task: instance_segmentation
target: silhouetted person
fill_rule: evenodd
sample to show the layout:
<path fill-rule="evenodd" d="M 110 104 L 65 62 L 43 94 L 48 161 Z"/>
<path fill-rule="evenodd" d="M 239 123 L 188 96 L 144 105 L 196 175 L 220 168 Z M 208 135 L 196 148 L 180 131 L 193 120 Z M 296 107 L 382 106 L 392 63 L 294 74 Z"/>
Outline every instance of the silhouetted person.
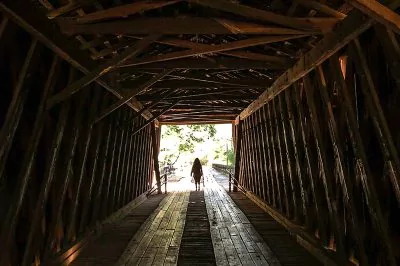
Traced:
<path fill-rule="evenodd" d="M 199 159 L 197 158 L 196 158 L 193 163 L 192 169 L 191 172 L 191 176 L 193 176 L 195 182 L 196 190 L 197 192 L 197 183 L 199 187 L 198 190 L 200 190 L 200 180 L 203 175 L 202 167 Z"/>

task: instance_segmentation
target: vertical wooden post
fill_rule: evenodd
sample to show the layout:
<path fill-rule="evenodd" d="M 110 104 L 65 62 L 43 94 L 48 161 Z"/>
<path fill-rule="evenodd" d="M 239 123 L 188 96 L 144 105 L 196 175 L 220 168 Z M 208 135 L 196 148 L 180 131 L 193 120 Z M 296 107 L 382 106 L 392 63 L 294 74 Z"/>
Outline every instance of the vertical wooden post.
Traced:
<path fill-rule="evenodd" d="M 44 177 L 38 197 L 32 219 L 24 255 L 22 261 L 22 265 L 30 265 L 32 262 L 34 240 L 37 235 L 38 225 L 44 214 L 44 210 L 53 180 L 57 163 L 62 140 L 64 135 L 64 130 L 67 122 L 68 114 L 70 107 L 70 103 L 68 102 L 62 106 L 56 129 L 56 133 L 52 142 L 51 149 L 46 166 Z M 57 80 L 60 66 L 59 58 L 55 55 L 46 85 L 47 88 L 49 86 L 54 87 Z M 74 77 L 74 71 L 71 67 L 70 72 L 69 82 L 72 82 Z M 43 109 L 45 103 L 46 99 L 43 99 Z M 50 96 L 49 93 L 46 98 Z"/>
<path fill-rule="evenodd" d="M 308 209 L 310 205 L 308 197 L 306 194 L 307 189 L 306 187 L 306 183 L 303 179 L 305 175 L 301 166 L 299 155 L 300 157 L 298 146 L 300 142 L 298 135 L 296 131 L 295 122 L 294 120 L 295 118 L 292 111 L 292 102 L 290 96 L 290 88 L 285 91 L 285 103 L 288 115 L 287 119 L 289 123 L 290 133 L 293 149 L 293 154 L 295 162 L 295 166 L 298 180 L 300 188 L 300 192 L 302 200 L 302 206 L 305 219 L 305 223 L 309 228 L 310 224 L 310 217 Z"/>
<path fill-rule="evenodd" d="M 43 91 L 37 112 L 33 128 L 30 134 L 27 150 L 23 157 L 19 174 L 16 178 L 17 184 L 6 216 L 4 220 L 0 238 L 0 245 L 5 248 L 0 249 L 0 264 L 5 263 L 3 259 L 7 261 L 9 249 L 19 219 L 19 215 L 25 198 L 29 182 L 31 178 L 32 169 L 37 155 L 37 150 L 47 116 L 46 109 L 46 100 L 50 95 L 53 90 L 58 75 L 59 61 L 58 57 L 54 57 L 46 84 Z M 4 126 L 1 131 L 0 143 L 5 145 L 0 148 L 2 152 L 1 155 L 2 162 L 0 171 L 0 175 L 4 168 L 7 157 L 11 147 L 13 137 L 18 126 L 24 105 L 26 96 L 28 89 L 21 93 L 22 87 L 27 76 L 32 69 L 31 61 L 36 52 L 36 39 L 31 44 L 29 51 L 19 78 L 25 80 L 18 80 L 17 88 L 10 107 L 9 108 Z"/>
<path fill-rule="evenodd" d="M 136 173 L 137 169 L 137 163 L 139 150 L 139 146 L 140 144 L 138 139 L 138 135 L 136 134 L 137 135 L 133 135 L 134 139 L 134 148 L 133 152 L 134 156 L 132 162 L 133 167 L 132 168 L 131 174 L 132 178 L 132 182 L 131 186 L 132 186 L 131 190 L 131 194 L 130 197 L 132 201 L 136 196 L 137 184 L 137 177 Z"/>
<path fill-rule="evenodd" d="M 160 173 L 158 157 L 157 137 L 156 133 L 155 122 L 151 123 L 151 134 L 153 149 L 153 160 L 155 173 L 156 177 L 157 187 L 157 193 L 160 194 L 161 194 L 161 186 Z"/>
<path fill-rule="evenodd" d="M 257 161 L 255 153 L 256 153 L 256 145 L 254 137 L 254 128 L 253 117 L 252 115 L 247 118 L 248 125 L 247 125 L 249 145 L 248 146 L 250 158 L 250 162 L 249 166 L 250 170 L 250 174 L 249 178 L 250 184 L 249 186 L 251 191 L 252 191 L 257 195 L 259 195 L 258 188 L 256 184 L 257 182 L 258 176 Z"/>
<path fill-rule="evenodd" d="M 281 190 L 279 179 L 278 168 L 277 157 L 276 148 L 276 144 L 274 136 L 273 119 L 271 113 L 270 106 L 271 108 L 271 102 L 270 102 L 266 105 L 267 109 L 268 115 L 269 130 L 270 142 L 272 150 L 272 156 L 273 158 L 272 163 L 272 167 L 274 170 L 273 176 L 274 182 L 274 190 L 276 191 L 275 198 L 275 203 L 274 207 L 280 209 L 283 213 L 283 197 L 282 199 L 283 194 Z"/>
<path fill-rule="evenodd" d="M 93 200 L 94 204 L 91 221 L 91 225 L 101 218 L 99 213 L 102 200 L 102 197 L 106 190 L 106 183 L 105 177 L 108 176 L 106 172 L 107 170 L 107 164 L 112 154 L 112 149 L 110 145 L 111 141 L 111 138 L 115 117 L 114 115 L 111 119 L 107 119 L 102 123 L 107 123 L 107 130 L 106 141 L 103 146 L 101 154 L 102 154 L 100 164 L 101 168 L 98 186 L 96 189 L 95 195 Z"/>
<path fill-rule="evenodd" d="M 258 162 L 257 165 L 259 177 L 258 180 L 258 184 L 260 196 L 264 201 L 265 199 L 265 187 L 264 182 L 265 174 L 264 170 L 263 145 L 261 137 L 261 124 L 259 118 L 259 116 L 260 110 L 257 110 L 254 114 L 253 112 L 254 120 L 254 127 L 253 132 L 254 132 L 257 157 Z"/>
<path fill-rule="evenodd" d="M 244 160 L 244 167 L 243 178 L 244 179 L 240 180 L 240 185 L 241 185 L 247 188 L 245 189 L 250 189 L 250 185 L 249 180 L 251 174 L 250 169 L 251 164 L 250 161 L 250 152 L 248 142 L 249 144 L 249 139 L 248 141 L 249 136 L 248 123 L 248 119 L 244 119 L 246 120 L 243 120 L 244 143 L 243 151 L 245 155 Z"/>
<path fill-rule="evenodd" d="M 320 85 L 320 94 L 325 110 L 325 116 L 329 124 L 329 129 L 334 153 L 337 159 L 336 164 L 336 170 L 339 176 L 345 201 L 351 216 L 351 220 L 353 233 L 353 237 L 356 239 L 360 258 L 361 265 L 368 265 L 368 262 L 364 246 L 364 232 L 359 228 L 362 221 L 358 216 L 356 206 L 353 199 L 354 199 L 352 179 L 350 178 L 345 170 L 346 164 L 344 158 L 344 154 L 343 141 L 340 137 L 335 117 L 333 111 L 331 102 L 328 94 L 328 90 L 324 73 L 321 66 L 317 70 L 319 75 L 317 79 Z"/>
<path fill-rule="evenodd" d="M 113 174 L 114 176 L 113 181 L 112 188 L 109 201 L 109 209 L 108 214 L 109 214 L 115 211 L 115 206 L 117 199 L 118 190 L 120 181 L 120 170 L 122 162 L 122 151 L 124 146 L 124 142 L 125 136 L 127 129 L 125 128 L 121 130 L 119 140 L 118 138 L 117 147 L 118 147 L 115 156 L 116 156 L 113 169 Z M 125 112 L 124 113 L 123 110 L 120 111 L 121 115 L 120 121 L 124 121 L 125 117 L 126 119 Z"/>
<path fill-rule="evenodd" d="M 262 109 L 260 109 L 256 112 L 257 128 L 257 134 L 259 145 L 260 160 L 261 176 L 262 193 L 262 197 L 264 201 L 268 202 L 269 195 L 268 192 L 268 178 L 267 159 L 265 154 L 266 152 L 266 142 L 264 134 L 265 134 L 263 126 L 262 115 Z"/>
<path fill-rule="evenodd" d="M 119 136 L 121 132 L 117 130 L 115 130 L 117 126 L 121 119 L 121 113 L 119 110 L 116 114 L 114 114 L 115 118 L 115 122 L 113 125 L 113 139 L 111 149 L 109 166 L 107 172 L 107 176 L 106 180 L 107 180 L 105 192 L 102 201 L 102 213 L 101 218 L 103 218 L 107 216 L 110 212 L 110 202 L 110 198 L 112 195 L 113 188 L 114 184 L 115 171 L 114 166 L 115 168 L 115 162 L 117 157 L 117 153 Z"/>
<path fill-rule="evenodd" d="M 351 136 L 354 152 L 359 160 L 358 167 L 359 167 L 360 175 L 366 198 L 366 200 L 372 221 L 377 232 L 383 243 L 381 244 L 386 247 L 387 254 L 387 258 L 389 265 L 396 265 L 396 262 L 394 253 L 389 234 L 388 224 L 383 214 L 379 203 L 379 199 L 375 187 L 372 175 L 360 133 L 357 124 L 357 120 L 355 114 L 355 110 L 349 94 L 348 89 L 340 69 L 339 61 L 336 55 L 330 58 L 331 70 L 333 72 L 334 76 L 338 83 L 342 97 L 342 101 L 345 111 L 345 115 L 347 122 L 349 132 Z"/>
<path fill-rule="evenodd" d="M 119 209 L 122 205 L 122 201 L 121 199 L 123 195 L 125 177 L 126 171 L 127 151 L 128 145 L 128 141 L 131 135 L 128 128 L 125 128 L 126 131 L 125 136 L 123 142 L 123 148 L 121 156 L 121 160 L 120 169 L 119 173 L 120 173 L 119 181 L 117 191 L 117 196 L 115 204 L 115 210 Z M 126 115 L 124 117 L 128 117 L 129 114 L 126 109 L 124 111 Z"/>
<path fill-rule="evenodd" d="M 29 85 L 32 78 L 32 74 L 33 70 L 36 65 L 38 56 L 40 52 L 40 45 L 35 38 L 31 43 L 30 47 L 27 53 L 25 60 L 18 77 L 17 83 L 13 92 L 13 96 L 5 118 L 4 123 L 0 131 L 0 181 L 2 178 L 3 174 L 6 164 L 10 149 L 11 149 L 13 139 L 19 123 L 25 103 L 26 98 L 30 89 L 31 89 Z"/>
<path fill-rule="evenodd" d="M 336 246 L 339 260 L 340 264 L 345 264 L 347 261 L 347 257 L 345 253 L 343 239 L 343 233 L 339 215 L 337 211 L 337 207 L 335 197 L 333 185 L 334 179 L 332 172 L 328 166 L 328 160 L 326 156 L 325 152 L 327 148 L 321 134 L 321 127 L 317 118 L 317 112 L 315 104 L 314 89 L 307 75 L 303 79 L 304 88 L 309 109 L 309 113 L 314 134 L 319 162 L 322 179 L 324 187 L 325 195 L 326 200 L 330 217 L 330 220 L 333 224 L 334 229 Z"/>
<path fill-rule="evenodd" d="M 240 177 L 240 172 L 243 170 L 240 168 L 241 162 L 241 156 L 242 150 L 241 152 L 242 146 L 242 119 L 241 121 L 239 117 L 237 118 L 236 133 L 236 139 L 235 158 L 235 163 L 234 178 L 235 176 L 233 191 L 236 192 L 238 191 L 237 188 Z"/>
<path fill-rule="evenodd" d="M 280 113 L 282 139 L 284 146 L 283 148 L 286 160 L 285 163 L 287 167 L 287 171 L 286 171 L 290 184 L 290 188 L 292 192 L 291 197 L 292 201 L 289 203 L 293 205 L 293 214 L 296 221 L 300 221 L 300 216 L 298 208 L 299 201 L 298 203 L 297 201 L 299 197 L 298 194 L 299 190 L 297 180 L 296 181 L 294 171 L 293 152 L 290 145 L 290 141 L 289 136 L 287 132 L 286 124 L 288 120 L 284 101 L 284 93 L 280 93 L 277 97 L 278 103 L 278 109 Z"/>
<path fill-rule="evenodd" d="M 367 108 L 373 120 L 373 124 L 377 135 L 379 139 L 383 155 L 387 164 L 395 194 L 400 205 L 400 162 L 397 150 L 391 133 L 383 112 L 377 92 L 365 57 L 362 50 L 359 40 L 356 37 L 351 46 L 354 51 L 354 57 L 356 64 L 357 70 L 362 82 L 361 90 L 366 101 Z"/>
<path fill-rule="evenodd" d="M 94 188 L 94 185 L 96 181 L 96 175 L 100 175 L 97 170 L 98 166 L 99 156 L 101 144 L 103 140 L 103 131 L 104 123 L 99 123 L 95 124 L 91 124 L 90 127 L 94 127 L 95 129 L 94 131 L 95 133 L 93 137 L 94 141 L 94 148 L 93 161 L 91 165 L 89 170 L 88 183 L 82 196 L 83 198 L 82 202 L 83 206 L 82 208 L 82 212 L 79 225 L 79 232 L 83 232 L 87 225 L 89 213 L 89 208 L 91 204 L 93 204 L 92 200 L 92 196 Z M 101 110 L 105 107 L 107 103 L 106 99 L 103 99 L 100 110 Z M 96 90 L 101 90 L 96 83 L 94 86 Z M 89 123 L 93 123 L 90 120 Z"/>
<path fill-rule="evenodd" d="M 268 163 L 268 165 L 266 165 L 267 173 L 267 187 L 268 203 L 273 206 L 276 206 L 275 199 L 275 191 L 273 185 L 274 181 L 273 181 L 272 160 L 270 141 L 269 136 L 270 138 L 268 131 L 268 126 L 266 114 L 266 106 L 264 105 L 261 110 L 261 114 L 262 126 L 261 131 L 264 138 L 265 143 L 266 155 L 267 153 L 266 159 L 266 163 Z"/>
<path fill-rule="evenodd" d="M 82 123 L 83 119 L 83 113 L 85 101 L 88 91 L 88 90 L 82 92 L 77 101 L 77 105 L 74 124 L 68 147 L 67 154 L 67 159 L 62 166 L 65 168 L 65 176 L 61 176 L 63 181 L 60 185 L 56 199 L 54 203 L 57 207 L 57 211 L 52 218 L 50 223 L 48 236 L 46 241 L 44 259 L 43 263 L 46 264 L 48 258 L 52 251 L 53 246 L 55 243 L 55 239 L 57 228 L 60 223 L 62 219 L 62 214 L 66 192 L 72 175 L 72 170 L 74 161 L 75 153 L 77 149 L 77 143 L 83 127 Z M 64 103 L 62 112 L 68 113 L 66 109 L 69 109 L 68 102 Z"/>
<path fill-rule="evenodd" d="M 73 195 L 73 199 L 71 208 L 69 214 L 69 220 L 67 232 L 67 236 L 66 241 L 75 239 L 76 235 L 76 222 L 78 207 L 79 200 L 82 188 L 82 183 L 85 176 L 86 178 L 86 166 L 88 155 L 90 145 L 92 136 L 92 130 L 93 128 L 91 123 L 86 127 L 88 128 L 86 136 L 84 140 L 83 147 L 83 155 L 82 160 L 79 164 L 78 172 L 77 177 L 77 185 L 75 193 Z M 90 111 L 88 123 L 92 121 L 96 112 L 100 94 L 100 90 L 95 90 L 95 96 Z"/>
<path fill-rule="evenodd" d="M 277 99 L 277 95 L 271 102 L 272 106 L 272 110 L 274 118 L 274 123 L 275 139 L 277 148 L 278 166 L 278 177 L 281 182 L 283 189 L 284 199 L 284 204 L 287 217 L 291 218 L 291 206 L 289 203 L 289 198 L 290 196 L 288 192 L 288 188 L 287 179 L 284 166 L 285 163 L 283 157 L 283 150 L 281 137 L 280 126 L 280 110 L 277 110 L 277 105 L 276 103 Z"/>
<path fill-rule="evenodd" d="M 314 207 L 316 211 L 316 218 L 318 225 L 319 234 L 321 239 L 324 244 L 327 244 L 327 229 L 325 224 L 326 216 L 322 202 L 323 198 L 321 196 L 320 192 L 317 187 L 316 183 L 318 179 L 316 172 L 317 168 L 317 163 L 312 159 L 314 159 L 311 153 L 311 146 L 308 142 L 305 129 L 304 120 L 304 116 L 303 107 L 298 95 L 299 93 L 297 84 L 294 84 L 293 92 L 294 96 L 294 101 L 297 112 L 297 118 L 299 126 L 300 133 L 302 141 L 302 145 L 304 148 L 304 153 L 308 175 L 309 182 L 311 189 L 314 201 Z"/>
<path fill-rule="evenodd" d="M 132 166 L 133 146 L 133 136 L 132 134 L 128 134 L 128 140 L 129 142 L 128 147 L 128 151 L 127 162 L 126 166 L 124 190 L 122 200 L 122 206 L 126 204 L 130 201 L 128 196 L 130 189 L 131 177 L 132 179 L 131 170 Z M 131 128 L 133 128 L 132 122 L 131 124 Z"/>

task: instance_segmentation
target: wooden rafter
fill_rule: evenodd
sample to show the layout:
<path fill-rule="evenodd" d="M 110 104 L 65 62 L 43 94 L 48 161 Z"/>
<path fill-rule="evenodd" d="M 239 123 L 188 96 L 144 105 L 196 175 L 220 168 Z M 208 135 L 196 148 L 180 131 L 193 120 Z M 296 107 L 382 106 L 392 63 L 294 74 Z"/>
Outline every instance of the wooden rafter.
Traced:
<path fill-rule="evenodd" d="M 168 77 L 172 78 L 177 81 L 190 80 L 201 82 L 205 82 L 211 84 L 227 85 L 227 86 L 231 85 L 236 86 L 258 86 L 259 82 L 269 82 L 264 80 L 250 79 L 246 80 L 240 79 L 221 79 L 212 77 L 208 77 L 203 75 L 193 74 L 169 74 Z M 151 75 L 156 75 L 157 73 L 158 72 L 148 71 L 140 71 L 140 73 L 143 73 Z"/>
<path fill-rule="evenodd" d="M 290 62 L 287 57 L 279 56 L 268 55 L 246 51 L 226 51 L 218 54 L 220 54 L 240 58 L 260 61 L 264 61 L 265 63 L 269 63 L 276 67 L 285 66 Z M 191 41 L 176 39 L 164 39 L 156 41 L 157 43 L 169 45 L 184 48 L 196 49 L 197 48 L 205 48 L 210 47 L 213 45 L 196 43 Z M 113 54 L 118 52 L 121 48 L 125 48 L 130 44 L 130 40 L 124 40 L 110 48 L 106 48 L 93 55 L 92 54 L 92 59 L 96 59 L 95 60 L 103 58 L 105 56 Z M 136 36 L 132 38 L 138 39 L 142 39 L 142 37 L 136 37 Z M 188 66 L 192 67 L 190 63 Z M 86 49 L 87 46 L 83 47 Z"/>
<path fill-rule="evenodd" d="M 168 74 L 172 72 L 174 70 L 167 70 L 155 76 L 151 79 L 140 86 L 139 86 L 132 90 L 122 99 L 113 104 L 103 111 L 101 113 L 95 120 L 94 123 L 96 123 L 110 114 L 116 110 L 120 107 L 128 102 L 134 97 L 141 92 L 149 88 L 150 87 L 159 80 L 166 76 Z"/>
<path fill-rule="evenodd" d="M 150 119 L 143 124 L 138 127 L 133 129 L 131 132 L 132 135 L 134 135 L 143 129 L 152 122 L 162 115 L 174 106 L 180 101 L 178 100 L 172 103 L 167 107 L 160 112 L 161 113 L 156 114 Z"/>
<path fill-rule="evenodd" d="M 361 11 L 394 31 L 400 34 L 400 15 L 384 5 L 375 0 L 350 0 L 351 5 L 352 5 Z M 399 2 L 398 0 L 393 2 Z"/>
<path fill-rule="evenodd" d="M 81 1 L 70 1 L 69 4 L 65 5 L 61 7 L 51 11 L 47 13 L 47 16 L 49 19 L 53 19 L 59 16 L 61 16 L 67 14 L 85 6 L 87 6 L 92 4 L 97 0 L 83 0 Z"/>
<path fill-rule="evenodd" d="M 3 0 L 5 1 L 0 2 L 0 10 L 9 17 L 16 23 L 34 36 L 43 43 L 50 49 L 73 66 L 85 74 L 89 73 L 89 70 L 94 68 L 97 66 L 88 58 L 87 54 L 78 49 L 73 41 L 67 39 L 49 23 L 47 19 L 39 14 L 35 11 L 24 7 L 25 2 L 21 0 L 9 1 Z M 102 79 L 98 79 L 95 81 L 119 99 L 123 98 L 123 95 Z M 134 110 L 138 110 L 141 108 L 141 104 L 134 99 L 127 105 Z M 147 119 L 152 116 L 148 111 L 142 115 Z"/>
<path fill-rule="evenodd" d="M 195 96 L 185 97 L 182 101 L 182 102 L 187 101 L 215 101 L 236 100 L 240 101 L 249 100 L 253 100 L 257 98 L 256 94 L 251 95 L 247 94 L 239 96 L 235 95 L 220 95 L 216 98 L 210 97 L 209 95 L 201 96 Z M 160 96 L 144 95 L 138 95 L 137 98 L 140 101 L 155 101 L 160 99 L 161 97 Z"/>
<path fill-rule="evenodd" d="M 238 58 L 222 58 L 214 57 L 210 60 L 202 58 L 196 59 L 189 58 L 173 60 L 164 62 L 160 62 L 147 64 L 143 66 L 141 65 L 129 67 L 128 71 L 134 71 L 140 69 L 270 69 L 274 70 L 285 69 L 290 65 L 286 60 L 286 64 L 274 62 L 260 61 Z"/>
<path fill-rule="evenodd" d="M 332 8 L 327 5 L 321 3 L 317 1 L 311 0 L 294 0 L 294 2 L 306 7 L 317 10 L 318 11 L 327 15 L 341 19 L 345 18 L 346 16 L 346 14 L 344 14 Z"/>
<path fill-rule="evenodd" d="M 251 38 L 249 39 L 232 42 L 225 44 L 217 45 L 209 47 L 204 48 L 192 49 L 188 50 L 169 53 L 167 54 L 148 57 L 129 64 L 122 64 L 118 67 L 136 66 L 139 65 L 143 65 L 151 63 L 166 61 L 185 58 L 195 56 L 203 55 L 212 53 L 216 53 L 249 47 L 254 46 L 284 41 L 292 39 L 296 39 L 304 37 L 304 35 L 288 35 L 284 36 L 272 36 Z"/>
<path fill-rule="evenodd" d="M 142 34 L 146 35 L 153 34 L 171 35 L 184 34 L 241 34 L 274 35 L 284 35 L 313 34 L 317 32 L 312 32 L 272 26 L 268 26 L 252 23 L 235 21 L 219 18 L 182 17 L 175 18 L 162 17 L 154 18 L 139 18 L 131 20 L 117 21 L 99 23 L 85 24 L 79 24 L 74 19 L 66 18 L 59 18 L 57 21 L 63 33 L 69 35 L 73 35 L 84 34 L 88 35 L 103 34 L 119 34 L 123 35 L 134 34 Z"/>
<path fill-rule="evenodd" d="M 254 8 L 244 5 L 238 4 L 225 0 L 189 0 L 190 2 L 205 6 L 222 11 L 235 14 L 249 19 L 276 24 L 297 29 L 316 31 L 323 31 L 330 30 L 333 25 L 337 23 L 337 19 L 332 19 L 330 23 L 331 23 L 330 28 L 321 28 L 322 22 L 318 21 L 311 18 L 303 19 L 299 18 L 295 18 L 277 14 L 272 12 Z"/>
<path fill-rule="evenodd" d="M 274 97 L 280 92 L 287 88 L 296 81 L 303 77 L 338 51 L 363 32 L 372 26 L 372 20 L 364 17 L 362 13 L 354 11 L 338 26 L 336 30 L 329 33 L 311 50 L 299 59 L 296 64 L 285 72 L 263 93 L 240 114 L 240 118 L 243 119 L 247 117 Z"/>
<path fill-rule="evenodd" d="M 48 101 L 48 108 L 50 108 L 56 104 L 68 98 L 89 84 L 110 71 L 114 68 L 128 59 L 136 56 L 139 54 L 158 38 L 161 36 L 159 35 L 151 35 L 146 38 L 140 41 L 133 46 L 129 48 L 121 54 L 111 59 L 107 62 L 97 67 L 87 74 L 82 78 L 74 82 L 62 91 L 52 97 Z"/>
<path fill-rule="evenodd" d="M 114 18 L 124 18 L 128 16 L 150 10 L 160 8 L 164 6 L 171 5 L 180 1 L 181 0 L 173 0 L 171 1 L 146 1 L 129 4 L 117 6 L 112 8 L 91 13 L 79 18 L 77 18 L 77 22 L 82 23 L 91 23 L 109 19 Z"/>

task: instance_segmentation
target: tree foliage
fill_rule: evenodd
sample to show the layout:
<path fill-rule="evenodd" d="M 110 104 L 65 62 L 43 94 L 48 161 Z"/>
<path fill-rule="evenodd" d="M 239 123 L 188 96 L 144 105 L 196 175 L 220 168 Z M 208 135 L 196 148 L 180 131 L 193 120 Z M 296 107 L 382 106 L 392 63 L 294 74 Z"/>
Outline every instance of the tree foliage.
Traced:
<path fill-rule="evenodd" d="M 193 153 L 196 146 L 204 142 L 208 139 L 212 139 L 215 137 L 216 131 L 215 125 L 169 125 L 167 126 L 162 126 L 166 128 L 166 129 L 162 131 L 162 138 L 165 139 L 169 137 L 172 137 L 177 140 L 177 145 L 173 149 L 169 150 L 163 149 L 167 153 L 164 160 L 169 164 L 174 164 L 178 159 L 181 154 L 186 152 Z"/>

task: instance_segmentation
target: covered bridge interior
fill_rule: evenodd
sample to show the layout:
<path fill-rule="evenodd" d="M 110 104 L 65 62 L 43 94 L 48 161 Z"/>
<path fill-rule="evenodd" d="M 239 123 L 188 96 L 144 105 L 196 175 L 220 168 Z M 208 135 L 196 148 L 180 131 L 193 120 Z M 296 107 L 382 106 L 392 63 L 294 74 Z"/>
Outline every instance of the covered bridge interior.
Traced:
<path fill-rule="evenodd" d="M 293 240 L 322 265 L 400 265 L 400 233 L 400 126 L 400 16 L 396 11 L 400 6 L 400 0 L 350 0 L 140 0 L 1 0 L 0 5 L 0 127 L 0 265 L 31 265 L 68 264 L 79 259 L 79 252 L 107 223 L 116 222 L 134 206 L 156 206 L 154 196 L 147 197 L 155 173 L 158 185 L 161 181 L 158 159 L 161 126 L 165 124 L 232 123 L 236 158 L 232 199 L 240 195 L 254 203 L 285 229 Z M 218 244 L 211 235 L 216 260 L 208 264 L 225 265 L 218 257 L 230 236 L 233 240 L 233 250 L 240 261 L 226 253 L 228 265 L 247 265 L 235 242 L 237 235 L 231 233 Z M 250 263 L 266 265 L 309 265 L 296 256 L 290 263 L 278 258 L 261 262 L 253 255 Z M 199 193 L 169 199 L 175 205 L 194 202 Z M 139 261 L 155 265 L 184 264 L 176 252 L 177 260 Z M 213 198 L 211 190 L 206 193 L 207 209 Z M 210 220 L 206 233 L 213 232 L 214 221 Z M 108 243 L 100 253 L 107 252 L 115 243 Z M 190 203 L 184 220 L 191 217 Z M 219 207 L 229 210 L 228 201 Z M 141 216 L 151 215 L 143 208 Z M 250 221 L 257 228 L 257 217 Z M 101 265 L 115 265 L 110 260 Z"/>

